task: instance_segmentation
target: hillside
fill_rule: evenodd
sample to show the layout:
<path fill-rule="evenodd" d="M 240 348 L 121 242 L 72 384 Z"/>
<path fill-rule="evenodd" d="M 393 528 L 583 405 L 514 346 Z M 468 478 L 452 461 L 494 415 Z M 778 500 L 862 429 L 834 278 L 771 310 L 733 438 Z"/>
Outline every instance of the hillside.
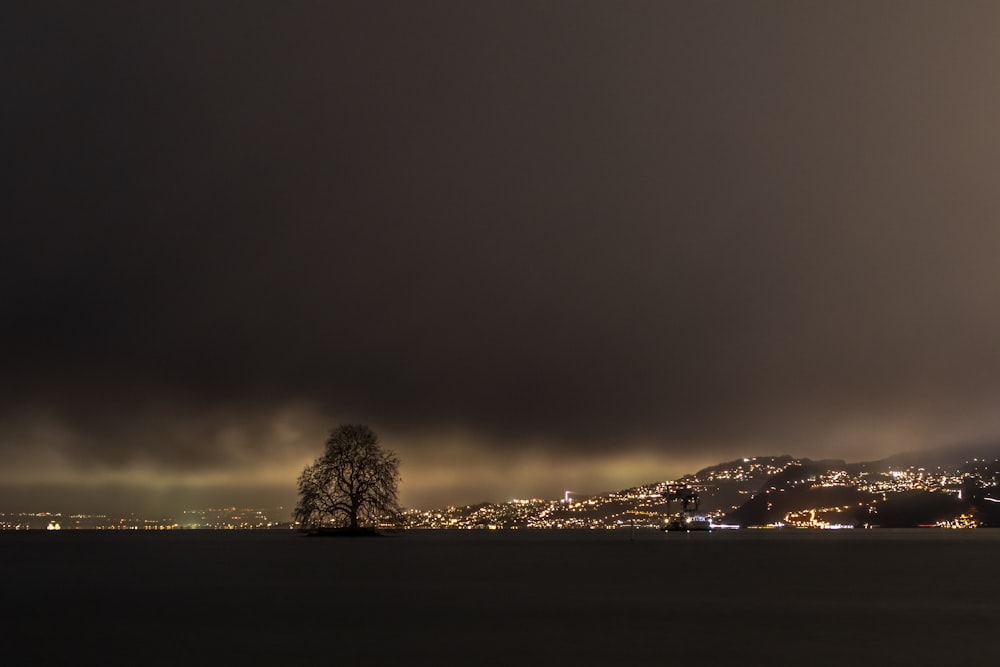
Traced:
<path fill-rule="evenodd" d="M 697 492 L 701 511 L 717 522 L 744 527 L 786 525 L 804 527 L 902 527 L 953 523 L 1000 526 L 1000 445 L 985 444 L 897 454 L 880 460 L 851 463 L 836 459 L 818 460 L 788 456 L 759 456 L 720 463 L 673 480 L 653 482 L 611 493 L 567 500 L 518 500 L 505 503 L 486 503 L 403 514 L 402 525 L 417 528 L 473 528 L 496 529 L 537 528 L 607 528 L 663 525 L 669 514 L 680 510 L 676 503 L 669 504 L 664 495 L 670 488 L 688 488 Z"/>

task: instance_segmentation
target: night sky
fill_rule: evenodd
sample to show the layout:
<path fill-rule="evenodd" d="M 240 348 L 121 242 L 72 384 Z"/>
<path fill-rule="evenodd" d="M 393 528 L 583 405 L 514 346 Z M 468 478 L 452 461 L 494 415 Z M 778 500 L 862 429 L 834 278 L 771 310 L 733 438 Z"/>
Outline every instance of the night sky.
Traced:
<path fill-rule="evenodd" d="M 166 511 L 212 503 L 293 504 L 297 472 L 320 453 L 328 430 L 340 422 L 367 422 L 402 459 L 401 502 L 416 507 L 606 491 L 669 478 L 736 456 L 783 454 L 858 459 L 1000 436 L 1000 39 L 1000 6 L 992 2 L 435 2 L 234 2 L 9 2 L 0 11 L 2 190 L 0 201 L 0 510 L 155 509 Z"/>

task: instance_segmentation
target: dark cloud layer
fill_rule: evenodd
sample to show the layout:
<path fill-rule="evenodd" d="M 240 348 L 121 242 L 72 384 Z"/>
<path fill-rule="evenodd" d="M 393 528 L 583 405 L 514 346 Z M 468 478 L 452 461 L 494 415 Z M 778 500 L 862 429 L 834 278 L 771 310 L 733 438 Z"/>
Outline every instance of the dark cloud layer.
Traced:
<path fill-rule="evenodd" d="M 997 354 L 1000 142 L 1000 50 L 993 30 L 1000 11 L 989 3 L 945 7 L 939 3 L 499 3 L 233 3 L 208 6 L 126 3 L 6 7 L 0 24 L 4 147 L 2 277 L 4 375 L 0 447 L 18 461 L 47 446 L 72 466 L 122 468 L 144 461 L 169 471 L 220 469 L 245 456 L 300 457 L 306 436 L 282 439 L 266 433 L 278 416 L 307 405 L 306 434 L 321 439 L 323 419 L 365 419 L 397 437 L 415 460 L 425 456 L 435 433 L 463 431 L 486 458 L 512 450 L 583 460 L 641 452 L 709 460 L 745 449 L 852 455 L 995 435 L 1000 362 Z M 255 433 L 227 449 L 218 434 L 234 427 Z M 25 437 L 28 426 L 36 434 L 59 428 L 62 438 Z"/>

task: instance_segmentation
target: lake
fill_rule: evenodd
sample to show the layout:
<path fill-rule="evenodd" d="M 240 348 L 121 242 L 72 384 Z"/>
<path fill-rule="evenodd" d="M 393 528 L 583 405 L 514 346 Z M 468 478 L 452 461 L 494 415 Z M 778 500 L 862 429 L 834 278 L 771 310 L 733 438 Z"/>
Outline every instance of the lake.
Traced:
<path fill-rule="evenodd" d="M 994 661 L 1000 653 L 994 633 L 1000 622 L 1000 529 L 944 530 L 795 531 L 787 530 L 668 534 L 657 531 L 412 531 L 380 538 L 311 538 L 291 531 L 47 532 L 0 532 L 0 562 L 4 566 L 2 632 L 6 646 L 29 652 L 28 664 L 176 665 L 180 663 L 249 665 L 366 664 L 486 665 L 531 664 L 603 665 L 703 663 L 842 665 L 846 663 L 900 665 L 949 664 L 957 660 Z"/>

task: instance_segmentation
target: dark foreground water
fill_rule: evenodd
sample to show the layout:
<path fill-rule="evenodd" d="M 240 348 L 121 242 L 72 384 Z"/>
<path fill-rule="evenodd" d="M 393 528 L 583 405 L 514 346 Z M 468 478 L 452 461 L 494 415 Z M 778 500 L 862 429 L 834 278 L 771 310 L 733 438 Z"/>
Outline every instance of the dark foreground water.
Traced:
<path fill-rule="evenodd" d="M 781 532 L 730 531 L 708 534 L 613 531 L 411 532 L 384 538 L 317 538 L 284 531 L 131 533 L 0 532 L 3 590 L 0 633 L 4 664 L 101 665 L 299 665 L 330 664 L 511 665 L 743 664 L 870 665 L 995 664 L 1000 655 L 1000 530 L 944 531 L 927 529 L 907 531 Z"/>

